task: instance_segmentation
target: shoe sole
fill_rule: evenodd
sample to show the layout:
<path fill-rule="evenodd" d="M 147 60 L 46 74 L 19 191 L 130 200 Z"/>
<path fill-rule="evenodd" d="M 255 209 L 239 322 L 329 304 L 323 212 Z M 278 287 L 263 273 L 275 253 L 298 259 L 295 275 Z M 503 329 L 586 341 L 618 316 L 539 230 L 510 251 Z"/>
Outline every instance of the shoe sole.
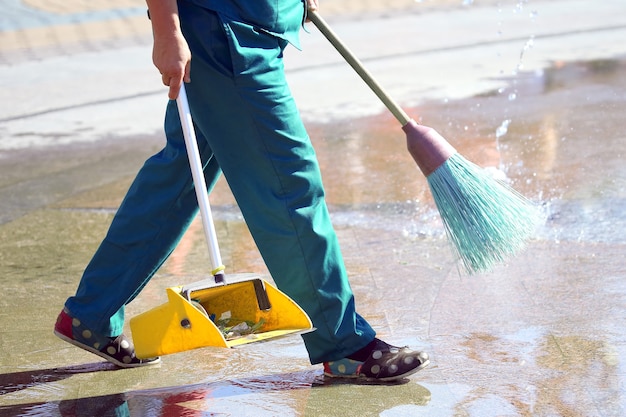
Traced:
<path fill-rule="evenodd" d="M 153 360 L 144 363 L 134 364 L 128 364 L 121 362 L 110 356 L 98 350 L 87 345 L 81 343 L 69 338 L 56 330 L 54 330 L 54 334 L 62 340 L 82 349 L 101 357 L 107 361 L 112 363 L 122 368 L 134 368 L 154 365 L 160 363 L 160 358 L 156 358 Z"/>

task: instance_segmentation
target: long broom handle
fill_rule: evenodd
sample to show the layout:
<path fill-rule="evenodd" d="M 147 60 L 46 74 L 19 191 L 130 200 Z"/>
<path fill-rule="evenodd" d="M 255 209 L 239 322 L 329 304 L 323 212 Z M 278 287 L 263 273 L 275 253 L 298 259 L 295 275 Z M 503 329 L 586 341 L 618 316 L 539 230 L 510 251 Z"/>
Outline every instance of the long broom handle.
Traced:
<path fill-rule="evenodd" d="M 208 247 L 211 261 L 213 268 L 212 274 L 217 282 L 223 281 L 223 272 L 225 268 L 222 263 L 215 229 L 207 192 L 207 188 L 203 172 L 202 164 L 197 144 L 197 141 L 190 111 L 184 83 L 181 86 L 179 94 L 176 100 L 191 170 L 196 194 L 201 215 L 204 232 Z"/>
<path fill-rule="evenodd" d="M 401 124 L 403 127 L 412 120 L 403 109 L 389 96 L 363 65 L 362 63 L 348 48 L 338 37 L 319 14 L 315 11 L 309 10 L 307 16 L 343 57 L 350 66 L 354 69 L 370 88 L 379 98 Z"/>

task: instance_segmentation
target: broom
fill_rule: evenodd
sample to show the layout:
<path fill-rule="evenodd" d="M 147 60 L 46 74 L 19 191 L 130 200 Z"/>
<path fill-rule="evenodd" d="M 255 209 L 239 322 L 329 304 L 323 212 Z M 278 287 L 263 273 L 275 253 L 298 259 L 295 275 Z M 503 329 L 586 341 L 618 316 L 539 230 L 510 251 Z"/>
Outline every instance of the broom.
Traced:
<path fill-rule="evenodd" d="M 532 234 L 539 220 L 539 213 L 536 207 L 522 195 L 507 185 L 495 179 L 484 170 L 463 157 L 439 134 L 433 129 L 419 124 L 410 118 L 382 88 L 360 62 L 342 42 L 317 12 L 309 10 L 308 17 L 379 98 L 401 124 L 407 139 L 407 149 L 426 178 L 449 239 L 456 254 L 469 274 L 487 271 L 495 264 L 501 262 L 525 246 L 526 241 Z"/>

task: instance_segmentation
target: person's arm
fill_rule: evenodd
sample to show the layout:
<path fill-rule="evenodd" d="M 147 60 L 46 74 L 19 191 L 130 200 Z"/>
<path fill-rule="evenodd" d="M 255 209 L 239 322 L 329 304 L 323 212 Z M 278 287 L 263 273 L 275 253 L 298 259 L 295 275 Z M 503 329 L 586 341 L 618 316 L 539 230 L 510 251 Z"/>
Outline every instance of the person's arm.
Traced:
<path fill-rule="evenodd" d="M 152 58 L 154 64 L 161 74 L 163 84 L 170 87 L 168 95 L 170 99 L 176 99 L 178 95 L 182 82 L 190 82 L 189 68 L 190 68 L 191 53 L 181 31 L 176 0 L 146 0 L 149 10 L 154 40 Z"/>

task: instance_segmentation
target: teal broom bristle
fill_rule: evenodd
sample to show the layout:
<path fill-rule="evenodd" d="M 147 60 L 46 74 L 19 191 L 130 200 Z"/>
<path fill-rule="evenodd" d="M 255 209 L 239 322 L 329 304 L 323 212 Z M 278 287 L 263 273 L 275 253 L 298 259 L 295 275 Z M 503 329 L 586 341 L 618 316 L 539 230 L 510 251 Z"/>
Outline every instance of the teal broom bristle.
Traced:
<path fill-rule="evenodd" d="M 540 220 L 539 210 L 529 200 L 507 185 L 495 179 L 480 167 L 467 160 L 456 152 L 445 162 L 427 177 L 434 199 L 443 221 L 448 236 L 456 253 L 469 274 L 488 271 L 497 263 L 501 262 L 511 255 L 524 247 L 527 240 L 533 233 Z"/>

